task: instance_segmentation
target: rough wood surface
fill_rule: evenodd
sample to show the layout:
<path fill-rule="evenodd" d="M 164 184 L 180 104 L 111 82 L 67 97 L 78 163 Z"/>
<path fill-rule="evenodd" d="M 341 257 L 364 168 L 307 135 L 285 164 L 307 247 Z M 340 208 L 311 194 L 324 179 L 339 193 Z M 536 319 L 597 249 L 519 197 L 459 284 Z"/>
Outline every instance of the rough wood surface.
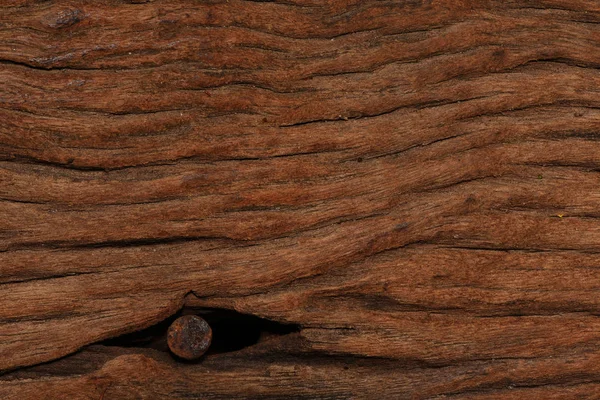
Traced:
<path fill-rule="evenodd" d="M 0 399 L 276 398 L 521 399 L 600 398 L 600 140 L 600 3 L 595 0 L 497 0 L 83 1 L 4 0 L 0 5 L 0 372 Z M 156 348 L 109 346 L 102 341 L 147 328 L 184 309 L 232 309 L 298 329 L 268 336 L 238 351 L 209 354 L 200 363 L 181 363 Z"/>

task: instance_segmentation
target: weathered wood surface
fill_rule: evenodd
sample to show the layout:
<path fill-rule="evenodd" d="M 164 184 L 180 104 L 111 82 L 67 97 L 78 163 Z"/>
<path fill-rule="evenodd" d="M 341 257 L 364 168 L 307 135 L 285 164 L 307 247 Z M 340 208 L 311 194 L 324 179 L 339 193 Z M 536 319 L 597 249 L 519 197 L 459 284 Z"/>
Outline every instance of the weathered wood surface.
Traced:
<path fill-rule="evenodd" d="M 0 4 L 0 320 L 0 393 L 1 399 L 274 398 L 378 398 L 551 399 L 600 397 L 600 173 L 600 2 L 591 0 L 217 1 L 53 1 L 6 0 Z M 184 307 L 227 309 L 298 327 L 293 333 L 271 336 L 239 351 L 210 354 L 197 364 L 181 363 L 157 349 L 100 345 L 103 340 L 152 326 Z"/>

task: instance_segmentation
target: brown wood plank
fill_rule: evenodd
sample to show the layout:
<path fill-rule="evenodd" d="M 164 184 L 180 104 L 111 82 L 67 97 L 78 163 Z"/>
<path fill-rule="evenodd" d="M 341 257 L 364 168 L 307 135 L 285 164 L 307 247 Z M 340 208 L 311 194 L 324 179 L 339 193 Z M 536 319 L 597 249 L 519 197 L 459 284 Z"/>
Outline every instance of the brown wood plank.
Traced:
<path fill-rule="evenodd" d="M 53 1 L 8 0 L 0 8 L 0 398 L 138 399 L 143 398 L 356 398 L 575 399 L 600 397 L 598 360 L 600 299 L 600 190 L 600 3 L 590 0 L 555 0 L 237 1 Z M 235 351 L 214 350 L 197 363 L 179 362 L 163 350 L 160 331 L 151 344 L 137 345 L 122 336 L 154 326 L 181 312 L 234 311 L 280 327 Z"/>

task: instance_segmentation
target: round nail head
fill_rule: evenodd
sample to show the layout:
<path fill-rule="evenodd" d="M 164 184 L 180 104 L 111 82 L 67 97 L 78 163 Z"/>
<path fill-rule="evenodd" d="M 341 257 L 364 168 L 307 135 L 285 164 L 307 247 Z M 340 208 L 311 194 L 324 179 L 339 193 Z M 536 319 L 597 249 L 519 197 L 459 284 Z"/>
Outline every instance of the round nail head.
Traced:
<path fill-rule="evenodd" d="M 201 317 L 194 315 L 186 315 L 175 320 L 168 329 L 167 336 L 168 345 L 171 351 L 177 356 L 187 360 L 195 360 L 202 356 L 208 349 L 211 343 L 212 337 L 212 330 L 206 321 Z"/>

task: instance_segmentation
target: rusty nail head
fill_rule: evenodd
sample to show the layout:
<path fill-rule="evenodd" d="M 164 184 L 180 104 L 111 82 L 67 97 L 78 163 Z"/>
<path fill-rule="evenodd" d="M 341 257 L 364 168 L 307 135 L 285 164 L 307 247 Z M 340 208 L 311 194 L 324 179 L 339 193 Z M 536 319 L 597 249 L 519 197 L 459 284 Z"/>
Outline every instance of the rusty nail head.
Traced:
<path fill-rule="evenodd" d="M 168 345 L 171 351 L 176 355 L 187 360 L 195 360 L 202 356 L 208 349 L 211 343 L 212 337 L 212 330 L 206 321 L 201 317 L 194 315 L 186 315 L 175 320 L 168 329 L 167 336 Z"/>

